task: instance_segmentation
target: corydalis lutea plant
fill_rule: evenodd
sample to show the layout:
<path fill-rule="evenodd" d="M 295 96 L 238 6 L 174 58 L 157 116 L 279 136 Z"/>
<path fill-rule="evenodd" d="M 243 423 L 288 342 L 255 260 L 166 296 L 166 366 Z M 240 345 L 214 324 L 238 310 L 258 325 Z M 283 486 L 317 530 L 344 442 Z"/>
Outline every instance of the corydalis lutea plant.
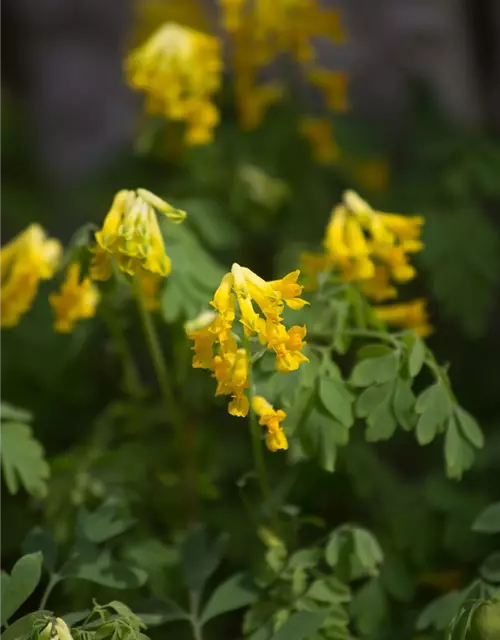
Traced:
<path fill-rule="evenodd" d="M 417 274 L 408 257 L 419 246 L 420 219 L 405 222 L 403 216 L 379 213 L 352 193 L 333 213 L 334 237 L 329 226 L 325 252 L 315 256 L 314 280 L 309 301 L 304 300 L 297 270 L 278 280 L 267 280 L 235 263 L 213 296 L 213 311 L 195 320 L 188 328 L 195 347 L 194 365 L 211 371 L 217 382 L 216 394 L 231 396 L 229 413 L 249 416 L 252 449 L 263 498 L 258 518 L 268 524 L 271 569 L 279 572 L 277 585 L 257 576 L 244 590 L 244 605 L 254 604 L 246 619 L 246 630 L 250 633 L 261 624 L 267 635 L 288 633 L 306 618 L 321 638 L 328 638 L 331 627 L 342 629 L 341 638 L 350 638 L 349 618 L 345 605 L 352 599 L 346 583 L 355 577 L 358 565 L 370 557 L 369 584 L 361 594 L 352 596 L 360 609 L 367 593 L 380 591 L 376 570 L 382 558 L 379 548 L 367 532 L 346 525 L 331 535 L 323 560 L 338 572 L 341 584 L 328 578 L 316 548 L 315 554 L 301 553 L 300 541 L 290 542 L 279 501 L 272 491 L 262 447 L 262 426 L 267 447 L 272 451 L 287 450 L 292 463 L 305 457 L 316 458 L 324 469 L 334 472 L 338 451 L 349 442 L 352 429 L 357 421 L 368 442 L 390 439 L 398 427 L 415 433 L 419 444 L 427 444 L 440 433 L 444 433 L 447 474 L 459 478 L 472 462 L 475 449 L 482 446 L 482 434 L 472 417 L 456 401 L 446 371 L 438 365 L 432 353 L 412 329 L 388 332 L 380 313 L 367 302 L 366 284 L 378 291 L 378 300 L 398 294 L 397 285 Z M 141 287 L 145 276 L 169 277 L 171 265 L 157 218 L 157 211 L 179 222 L 184 215 L 147 191 L 120 191 L 93 243 L 89 243 L 93 263 L 84 278 L 120 277 L 137 295 L 144 329 L 164 400 L 163 412 L 176 431 L 179 459 L 187 451 L 182 433 L 189 419 L 189 409 L 176 397 Z M 190 622 L 195 639 L 211 614 L 210 600 L 202 607 L 202 592 L 190 601 L 190 610 L 175 609 L 178 618 Z M 109 549 L 95 550 L 99 583 L 114 587 L 116 560 Z M 345 561 L 354 574 L 345 574 L 340 557 L 346 538 L 357 551 Z M 134 568 L 127 575 L 141 587 L 146 577 Z M 77 564 L 75 577 L 89 576 L 88 571 Z M 418 328 L 413 317 L 399 321 L 405 326 Z M 298 324 L 288 327 L 285 311 L 296 318 Z M 200 586 L 188 569 L 186 573 L 190 584 Z M 243 589 L 238 577 L 230 588 Z M 102 288 L 101 306 L 109 293 Z M 351 350 L 356 351 L 356 364 L 352 366 Z M 384 278 L 374 281 L 384 268 Z"/>

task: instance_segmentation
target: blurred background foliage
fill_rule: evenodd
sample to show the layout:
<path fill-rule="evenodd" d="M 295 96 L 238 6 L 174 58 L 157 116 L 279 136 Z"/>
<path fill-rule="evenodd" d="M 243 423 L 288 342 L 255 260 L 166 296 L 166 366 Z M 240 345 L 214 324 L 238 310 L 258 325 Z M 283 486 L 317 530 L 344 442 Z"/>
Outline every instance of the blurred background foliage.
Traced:
<path fill-rule="evenodd" d="M 449 374 L 462 405 L 475 416 L 485 432 L 486 446 L 460 483 L 444 478 L 439 445 L 418 449 L 400 432 L 387 443 L 369 444 L 356 437 L 344 449 L 333 475 L 306 460 L 298 483 L 292 466 L 284 474 L 281 460 L 269 455 L 272 478 L 296 510 L 304 545 L 347 521 L 360 522 L 377 536 L 386 557 L 379 577 L 352 607 L 360 635 L 371 639 L 413 638 L 415 621 L 427 603 L 454 590 L 466 589 L 478 577 L 478 568 L 496 544 L 470 528 L 481 511 L 500 498 L 499 300 L 500 260 L 500 140 L 490 124 L 473 128 L 454 119 L 438 104 L 430 88 L 414 80 L 408 108 L 395 136 L 354 110 L 332 117 L 339 154 L 336 161 L 318 165 L 314 149 L 301 134 L 301 122 L 309 106 L 294 92 L 270 108 L 258 129 L 244 132 L 239 126 L 229 76 L 217 99 L 222 119 L 211 144 L 185 149 L 179 128 L 155 119 L 137 125 L 136 141 L 75 179 L 58 182 L 49 177 L 32 142 L 35 124 L 16 82 L 7 82 L 2 94 L 3 243 L 35 220 L 67 245 L 76 229 L 86 222 L 100 223 L 116 190 L 142 185 L 190 214 L 183 226 L 165 226 L 165 239 L 174 267 L 161 292 L 161 341 L 178 376 L 176 388 L 192 411 L 191 437 L 196 438 L 199 503 L 192 507 L 212 532 L 228 532 L 228 551 L 217 571 L 218 580 L 261 558 L 263 543 L 254 535 L 249 546 L 248 521 L 241 517 L 241 501 L 255 498 L 252 480 L 241 476 L 241 469 L 251 468 L 247 431 L 226 413 L 223 403 L 213 403 L 210 377 L 191 369 L 189 350 L 182 339 L 183 323 L 204 311 L 222 275 L 235 260 L 269 279 L 296 267 L 300 250 L 318 250 L 331 207 L 346 188 L 354 188 L 380 210 L 424 215 L 424 251 L 416 258 L 420 279 L 407 287 L 410 294 L 430 298 L 434 333 L 428 341 L 440 362 L 451 362 Z M 153 594 L 178 593 L 178 551 L 171 534 L 182 522 L 176 497 L 179 489 L 178 465 L 165 434 L 161 405 L 151 396 L 147 411 L 123 409 L 122 375 L 102 318 L 79 325 L 70 336 L 53 333 L 47 295 L 50 286 L 43 286 L 33 307 L 17 328 L 2 331 L 2 399 L 31 413 L 31 429 L 45 449 L 52 469 L 44 498 L 2 491 L 2 564 L 11 567 L 20 554 L 20 542 L 36 524 L 49 527 L 61 547 L 70 547 L 78 508 L 92 509 L 104 499 L 114 501 L 135 524 L 123 544 L 118 536 L 113 552 L 147 574 Z M 116 586 L 102 581 L 100 588 L 69 580 L 55 592 L 53 607 L 61 613 L 86 608 L 91 596 L 104 600 Z M 199 12 L 187 16 L 172 2 L 170 15 L 148 13 L 133 36 L 139 41 L 166 17 L 204 28 Z M 156 385 L 138 331 L 133 308 L 123 317 L 143 378 Z M 456 611 L 456 605 L 443 623 L 427 609 L 427 619 L 420 617 L 421 638 L 442 637 L 442 630 Z M 239 615 L 215 624 L 209 637 L 239 637 Z M 139 615 L 144 594 L 140 579 L 124 599 Z M 172 637 L 184 637 L 182 624 Z"/>

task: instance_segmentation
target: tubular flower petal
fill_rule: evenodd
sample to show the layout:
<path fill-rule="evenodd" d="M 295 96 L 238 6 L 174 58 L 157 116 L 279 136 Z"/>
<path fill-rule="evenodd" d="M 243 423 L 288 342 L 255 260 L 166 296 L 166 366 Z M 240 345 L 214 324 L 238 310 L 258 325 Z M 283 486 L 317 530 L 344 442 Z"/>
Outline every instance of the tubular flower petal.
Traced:
<path fill-rule="evenodd" d="M 392 299 L 397 297 L 397 289 L 390 285 L 390 272 L 387 266 L 383 265 L 377 265 L 375 268 L 375 274 L 372 278 L 363 282 L 362 290 L 365 295 L 376 302 L 382 302 L 386 300 Z"/>
<path fill-rule="evenodd" d="M 49 301 L 55 313 L 54 330 L 60 333 L 69 333 L 73 330 L 75 323 L 79 320 L 94 317 L 100 297 L 99 292 L 90 279 L 87 277 L 80 281 L 80 264 L 74 263 L 68 267 L 65 280 L 59 293 L 54 293 L 49 296 Z"/>
<path fill-rule="evenodd" d="M 423 299 L 417 299 L 407 303 L 394 304 L 383 306 L 375 307 L 375 312 L 380 319 L 390 326 L 401 328 L 406 328 L 414 330 L 416 334 L 422 337 L 428 336 L 433 330 L 429 322 L 429 318 L 427 310 L 427 301 Z"/>
<path fill-rule="evenodd" d="M 29 309 L 38 290 L 39 281 L 50 279 L 53 275 L 58 266 L 62 250 L 60 243 L 54 239 L 47 239 L 44 230 L 38 224 L 33 224 L 0 249 L 1 308 L 1 327 L 11 327 L 17 325 L 22 317 Z"/>
<path fill-rule="evenodd" d="M 143 271 L 163 277 L 167 276 L 171 270 L 171 262 L 165 251 L 163 239 L 156 215 L 156 208 L 177 223 L 185 218 L 185 213 L 174 208 L 150 192 L 141 189 L 136 191 L 121 191 L 117 193 L 100 231 L 96 232 L 95 237 L 97 244 L 93 251 L 94 255 L 91 270 L 91 277 L 96 280 L 107 280 L 112 274 L 111 256 L 115 257 L 118 268 L 123 272 L 132 276 Z"/>
<path fill-rule="evenodd" d="M 146 94 L 148 110 L 154 114 L 160 114 L 171 120 L 182 120 L 187 123 L 186 142 L 191 145 L 204 144 L 210 141 L 213 135 L 213 130 L 219 119 L 218 111 L 211 101 L 214 93 L 220 87 L 222 63 L 221 58 L 220 43 L 217 38 L 168 21 L 160 27 L 144 44 L 130 53 L 126 64 L 128 80 L 131 87 Z"/>
<path fill-rule="evenodd" d="M 300 309 L 306 302 L 298 297 L 302 292 L 302 286 L 297 284 L 299 271 L 293 272 L 281 279 L 267 282 L 250 270 L 237 264 L 233 264 L 231 271 L 224 276 L 210 304 L 217 313 L 209 316 L 206 323 L 192 322 L 186 328 L 189 337 L 194 341 L 193 367 L 211 370 L 217 381 L 216 395 L 232 395 L 228 410 L 232 415 L 243 416 L 248 413 L 248 399 L 245 391 L 249 386 L 249 355 L 245 349 L 239 348 L 232 331 L 237 311 L 240 315 L 240 322 L 246 335 L 258 337 L 261 343 L 276 353 L 276 369 L 282 373 L 295 370 L 307 359 L 301 351 L 305 345 L 304 338 L 306 334 L 305 327 L 293 327 L 287 331 L 280 316 L 285 303 L 292 309 Z"/>
<path fill-rule="evenodd" d="M 285 434 L 280 424 L 285 419 L 287 415 L 283 410 L 275 410 L 266 399 L 261 396 L 255 396 L 252 400 L 252 408 L 259 417 L 259 424 L 267 428 L 266 443 L 267 447 L 273 452 L 281 449 L 284 450 L 288 449 L 288 442 Z"/>

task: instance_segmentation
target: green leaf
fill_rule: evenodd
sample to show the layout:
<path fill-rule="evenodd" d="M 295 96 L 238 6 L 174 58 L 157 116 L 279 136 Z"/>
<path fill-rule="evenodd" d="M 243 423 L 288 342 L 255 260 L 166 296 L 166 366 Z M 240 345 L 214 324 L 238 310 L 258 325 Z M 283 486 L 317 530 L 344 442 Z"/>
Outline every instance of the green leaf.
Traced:
<path fill-rule="evenodd" d="M 134 589 L 144 585 L 147 580 L 147 573 L 143 570 L 113 559 L 109 550 L 100 550 L 91 544 L 76 548 L 68 561 L 61 570 L 61 575 L 82 579 L 111 588 L 122 589 Z"/>
<path fill-rule="evenodd" d="M 1 424 L 1 460 L 3 474 L 9 493 L 16 495 L 21 484 L 29 494 L 39 497 L 44 497 L 47 492 L 47 480 L 50 474 L 50 468 L 44 458 L 44 450 L 38 441 L 34 439 L 31 428 L 25 424 L 14 422 L 6 422 Z"/>
<path fill-rule="evenodd" d="M 2 421 L 25 422 L 32 422 L 33 417 L 32 413 L 24 409 L 16 407 L 4 401 L 0 401 L 0 418 Z"/>
<path fill-rule="evenodd" d="M 490 505 L 479 514 L 474 523 L 472 529 L 477 532 L 486 533 L 500 533 L 500 502 L 498 502 Z"/>
<path fill-rule="evenodd" d="M 348 586 L 333 576 L 319 580 L 315 580 L 308 590 L 306 596 L 321 603 L 339 604 L 346 603 L 351 600 L 351 592 Z"/>
<path fill-rule="evenodd" d="M 479 449 L 483 447 L 484 443 L 484 439 L 483 434 L 479 426 L 473 416 L 461 407 L 457 405 L 455 408 L 455 415 L 459 426 L 462 432 L 472 445 Z"/>
<path fill-rule="evenodd" d="M 376 538 L 368 530 L 357 527 L 353 529 L 354 545 L 354 551 L 360 563 L 370 574 L 375 575 L 378 573 L 378 566 L 383 562 L 383 552 Z"/>
<path fill-rule="evenodd" d="M 42 553 L 43 559 L 43 563 L 49 572 L 54 572 L 57 559 L 57 546 L 53 536 L 48 530 L 45 530 L 38 526 L 35 526 L 28 534 L 23 542 L 22 549 L 24 553 L 33 553 L 39 551 Z"/>
<path fill-rule="evenodd" d="M 416 420 L 416 416 L 414 411 L 416 399 L 408 382 L 400 378 L 399 378 L 396 383 L 394 391 L 393 402 L 393 411 L 396 418 L 401 427 L 407 431 L 412 430 L 415 426 Z"/>
<path fill-rule="evenodd" d="M 224 534 L 218 537 L 213 543 L 209 543 L 205 530 L 201 525 L 194 525 L 188 532 L 185 537 L 181 546 L 181 553 L 182 557 L 185 582 L 189 589 L 196 591 L 201 591 L 206 581 L 219 566 L 227 545 L 228 536 Z"/>
<path fill-rule="evenodd" d="M 487 581 L 493 583 L 500 583 L 500 552 L 494 552 L 487 557 L 483 562 L 480 568 L 480 573 L 483 578 Z"/>
<path fill-rule="evenodd" d="M 415 410 L 420 416 L 417 423 L 416 434 L 419 444 L 424 445 L 432 441 L 435 437 L 440 426 L 447 420 L 451 413 L 452 407 L 448 392 L 439 381 L 422 392 L 418 397 L 415 406 Z"/>
<path fill-rule="evenodd" d="M 459 479 L 462 477 L 464 471 L 470 468 L 474 460 L 474 451 L 470 444 L 464 439 L 460 435 L 454 416 L 451 416 L 448 421 L 445 439 L 445 457 L 447 473 L 448 477 Z"/>
<path fill-rule="evenodd" d="M 374 411 L 368 416 L 367 420 L 368 428 L 366 429 L 365 436 L 367 442 L 373 442 L 390 439 L 394 433 L 397 427 L 397 423 L 392 412 L 389 400 L 386 400 L 378 405 Z"/>
<path fill-rule="evenodd" d="M 432 601 L 422 612 L 418 618 L 416 624 L 417 630 L 423 630 L 432 627 L 440 631 L 444 630 L 449 624 L 461 605 L 464 597 L 461 591 L 453 591 Z"/>
<path fill-rule="evenodd" d="M 428 411 L 432 411 L 436 416 L 437 421 L 440 423 L 444 422 L 449 416 L 452 408 L 450 398 L 448 392 L 440 382 L 436 382 L 435 384 L 427 388 L 418 396 L 415 407 L 417 413 L 422 414 Z"/>
<path fill-rule="evenodd" d="M 426 351 L 425 343 L 415 334 L 411 332 L 408 342 L 408 371 L 411 377 L 416 377 L 420 372 L 425 361 Z"/>
<path fill-rule="evenodd" d="M 33 629 L 33 625 L 37 620 L 43 616 L 48 616 L 52 615 L 52 612 L 46 610 L 28 614 L 18 619 L 2 632 L 1 636 L 1 640 L 18 640 L 30 637 Z"/>
<path fill-rule="evenodd" d="M 122 516 L 118 513 L 119 509 L 119 503 L 114 500 L 108 500 L 102 504 L 92 512 L 83 509 L 79 512 L 77 526 L 77 535 L 82 535 L 88 540 L 94 543 L 101 543 L 119 535 L 135 524 L 136 520 Z"/>
<path fill-rule="evenodd" d="M 311 637 L 322 625 L 326 616 L 326 612 L 298 612 L 291 615 L 288 619 L 273 636 L 271 640 L 305 640 Z"/>
<path fill-rule="evenodd" d="M 336 456 L 337 445 L 344 445 L 348 442 L 349 436 L 349 431 L 347 427 L 330 416 L 325 414 L 314 407 L 310 412 L 304 423 L 300 425 L 300 440 L 306 453 L 310 457 L 317 456 L 319 463 L 323 469 L 330 472 L 334 472 Z"/>
<path fill-rule="evenodd" d="M 352 410 L 352 402 L 349 395 L 346 392 L 345 386 L 340 380 L 336 380 L 331 378 L 322 376 L 319 380 L 319 396 L 326 410 L 334 417 L 347 427 L 351 427 L 354 421 Z"/>
<path fill-rule="evenodd" d="M 399 361 L 397 354 L 393 352 L 388 355 L 363 360 L 356 365 L 351 375 L 351 382 L 354 386 L 365 387 L 374 384 L 380 384 L 392 380 L 396 377 L 398 371 Z"/>
<path fill-rule="evenodd" d="M 437 434 L 440 423 L 436 420 L 436 416 L 430 411 L 428 411 L 419 416 L 416 429 L 416 435 L 418 443 L 423 446 L 428 444 L 433 441 Z"/>
<path fill-rule="evenodd" d="M 377 385 L 368 387 L 360 394 L 356 403 L 356 413 L 357 417 L 364 418 L 374 411 L 376 407 L 386 400 L 391 393 L 393 388 L 393 382 L 388 382 L 381 385 Z"/>
<path fill-rule="evenodd" d="M 257 599 L 259 592 L 254 584 L 248 574 L 239 573 L 233 576 L 217 587 L 212 593 L 205 607 L 201 616 L 201 623 L 204 624 L 211 619 L 224 613 L 238 609 L 249 605 Z"/>
<path fill-rule="evenodd" d="M 4 582 L 2 579 L 2 600 L 1 621 L 2 625 L 10 619 L 10 618 L 29 597 L 33 592 L 39 583 L 41 576 L 42 554 L 38 552 L 32 554 L 28 554 L 19 559 L 14 566 L 4 592 Z"/>
<path fill-rule="evenodd" d="M 378 630 L 387 615 L 387 600 L 384 592 L 379 580 L 375 577 L 363 585 L 355 595 L 351 607 L 351 612 L 355 620 L 357 630 L 363 636 L 374 636 Z"/>
<path fill-rule="evenodd" d="M 137 616 L 149 627 L 159 626 L 169 622 L 181 620 L 189 620 L 190 614 L 184 610 L 173 600 L 166 598 L 150 598 L 134 607 L 138 611 Z"/>

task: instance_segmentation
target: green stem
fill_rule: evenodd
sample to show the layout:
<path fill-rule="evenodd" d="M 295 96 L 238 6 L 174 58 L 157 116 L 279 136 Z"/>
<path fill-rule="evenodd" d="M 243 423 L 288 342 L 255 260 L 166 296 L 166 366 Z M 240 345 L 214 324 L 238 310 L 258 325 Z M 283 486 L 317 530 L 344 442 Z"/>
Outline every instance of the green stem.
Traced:
<path fill-rule="evenodd" d="M 192 591 L 189 592 L 190 612 L 190 623 L 192 628 L 194 640 L 203 640 L 202 625 L 200 621 L 199 615 L 199 611 L 200 599 L 198 594 Z"/>
<path fill-rule="evenodd" d="M 48 599 L 51 593 L 57 584 L 61 581 L 61 577 L 57 574 L 52 574 L 45 590 L 40 601 L 39 610 L 45 609 Z"/>
<path fill-rule="evenodd" d="M 130 397 L 137 399 L 143 397 L 144 393 L 139 374 L 134 361 L 133 356 L 128 344 L 122 325 L 117 318 L 113 310 L 103 304 L 101 313 L 109 332 L 113 339 L 122 361 L 124 381 L 125 388 Z"/>
<path fill-rule="evenodd" d="M 184 427 L 184 419 L 181 408 L 177 401 L 173 386 L 168 371 L 152 316 L 145 302 L 138 279 L 135 279 L 133 285 L 143 329 L 149 351 L 166 408 L 170 413 L 179 452 L 183 459 L 182 480 L 186 515 L 188 520 L 192 519 L 196 510 L 196 496 L 197 480 L 193 476 L 196 472 L 196 466 L 193 462 L 194 454 L 195 440 L 192 433 L 187 431 Z"/>

